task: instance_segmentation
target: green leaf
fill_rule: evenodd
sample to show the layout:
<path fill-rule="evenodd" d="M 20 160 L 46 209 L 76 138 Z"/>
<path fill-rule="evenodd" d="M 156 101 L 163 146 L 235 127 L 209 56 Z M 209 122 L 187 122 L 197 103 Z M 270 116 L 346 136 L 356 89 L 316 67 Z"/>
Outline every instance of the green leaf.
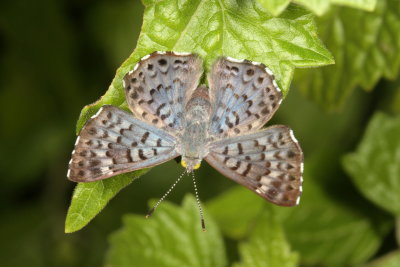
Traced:
<path fill-rule="evenodd" d="M 304 182 L 303 186 L 304 190 L 299 206 L 284 210 L 280 208 L 279 214 L 288 239 L 293 248 L 300 253 L 302 263 L 310 265 L 337 266 L 347 266 L 359 264 L 364 262 L 377 252 L 384 236 L 391 227 L 391 222 L 381 214 L 374 214 L 374 210 L 368 210 L 364 215 L 361 209 L 356 209 L 350 205 L 346 201 L 340 202 L 343 196 L 339 195 L 335 195 L 338 199 L 332 198 L 323 186 L 319 185 L 317 180 L 309 175 L 307 168 L 310 164 L 305 163 L 306 171 L 304 178 Z"/>
<path fill-rule="evenodd" d="M 277 217 L 284 228 L 287 237 L 294 250 L 300 252 L 302 263 L 312 265 L 341 266 L 362 263 L 375 254 L 381 243 L 383 238 L 391 226 L 391 222 L 388 218 L 369 210 L 369 216 L 351 206 L 330 197 L 323 187 L 306 174 L 303 187 L 305 191 L 302 196 L 300 206 L 291 208 L 272 206 L 256 195 L 241 186 L 236 186 L 216 199 L 207 203 L 207 207 L 217 222 L 221 230 L 228 236 L 234 238 L 243 238 L 263 216 Z M 268 208 L 273 208 L 273 216 Z M 305 164 L 307 170 L 310 164 Z M 261 209 L 267 205 L 267 209 Z M 246 266 L 253 266 L 251 263 Z M 271 227 L 267 222 L 267 227 Z"/>
<path fill-rule="evenodd" d="M 377 113 L 372 118 L 367 128 L 364 136 L 358 147 L 356 152 L 349 154 L 344 157 L 343 163 L 346 170 L 349 173 L 357 187 L 367 198 L 379 206 L 399 217 L 400 213 L 400 153 L 399 149 L 400 145 L 400 116 L 395 117 L 391 117 L 382 113 Z"/>
<path fill-rule="evenodd" d="M 400 66 L 400 36 L 398 32 L 400 25 L 400 6 L 397 0 L 382 0 L 377 3 L 376 10 L 372 13 L 346 8 L 338 8 L 328 16 L 320 19 L 321 33 L 329 49 L 333 52 L 336 62 L 335 66 L 330 66 L 315 70 L 303 70 L 298 72 L 295 81 L 302 91 L 319 104 L 329 110 L 339 109 L 354 89 L 359 86 L 366 90 L 371 90 L 381 78 L 395 79 L 399 72 Z"/>
<path fill-rule="evenodd" d="M 324 14 L 329 10 L 331 1 L 329 0 L 294 0 L 298 3 L 305 6 L 305 7 L 309 9 L 314 13 L 320 16 Z"/>
<path fill-rule="evenodd" d="M 213 199 L 207 203 L 207 209 L 216 221 L 224 235 L 237 239 L 243 238 L 248 232 L 250 227 L 265 205 L 265 200 L 260 197 L 249 190 L 241 186 L 235 186 L 219 196 Z"/>
<path fill-rule="evenodd" d="M 148 171 L 148 169 L 144 169 L 127 174 L 123 174 L 109 179 L 86 183 L 79 183 L 76 187 L 73 194 L 72 199 L 67 215 L 65 225 L 65 233 L 71 233 L 81 229 L 89 223 L 107 204 L 119 191 L 131 183 L 135 179 L 136 179 Z"/>
<path fill-rule="evenodd" d="M 377 1 L 378 0 L 293 0 L 296 2 L 303 5 L 312 11 L 316 14 L 320 16 L 326 13 L 329 9 L 332 4 L 336 4 L 355 8 L 362 9 L 368 11 L 373 11 L 376 5 Z"/>
<path fill-rule="evenodd" d="M 297 266 L 298 260 L 298 254 L 291 251 L 290 247 L 285 238 L 283 230 L 279 223 L 276 220 L 273 209 L 269 208 L 258 218 L 256 226 L 247 242 L 243 242 L 239 244 L 239 251 L 241 258 L 241 262 L 233 266 L 238 267 L 244 267 L 248 266 L 257 267 L 273 267 L 277 266 L 284 267 L 292 267 Z"/>
<path fill-rule="evenodd" d="M 400 251 L 394 251 L 375 260 L 369 264 L 368 264 L 363 267 L 396 267 L 400 266 Z"/>
<path fill-rule="evenodd" d="M 226 266 L 226 259 L 225 250 L 222 238 L 215 223 L 213 222 L 212 218 L 205 213 L 207 231 L 203 232 L 201 228 L 199 214 L 195 198 L 191 196 L 186 196 L 181 207 L 165 202 L 162 203 L 149 220 L 143 216 L 133 215 L 128 215 L 124 217 L 124 227 L 111 235 L 110 240 L 111 246 L 107 256 L 107 266 L 116 266 L 120 267 L 129 266 L 198 266 L 205 267 L 209 266 L 216 267 L 221 266 Z"/>
<path fill-rule="evenodd" d="M 270 12 L 275 16 L 277 16 L 281 14 L 286 8 L 291 1 L 292 0 L 258 0 L 263 7 Z"/>
<path fill-rule="evenodd" d="M 340 5 L 348 6 L 350 7 L 362 9 L 368 11 L 372 11 L 375 9 L 377 2 L 377 0 L 330 0 L 331 2 L 332 3 Z"/>
<path fill-rule="evenodd" d="M 329 11 L 330 7 L 334 4 L 356 8 L 368 11 L 373 11 L 376 5 L 377 0 L 293 0 L 293 2 L 303 5 L 314 13 L 319 16 L 323 15 Z M 258 0 L 263 7 L 270 12 L 275 16 L 280 15 L 292 0 Z"/>

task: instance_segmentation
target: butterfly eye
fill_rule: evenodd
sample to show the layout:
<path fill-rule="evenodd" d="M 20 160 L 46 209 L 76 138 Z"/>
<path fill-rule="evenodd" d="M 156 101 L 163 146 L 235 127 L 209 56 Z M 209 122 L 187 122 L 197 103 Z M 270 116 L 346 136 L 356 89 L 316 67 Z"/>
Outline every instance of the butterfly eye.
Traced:
<path fill-rule="evenodd" d="M 186 168 L 187 164 L 186 161 L 182 160 L 181 163 L 182 167 Z"/>
<path fill-rule="evenodd" d="M 201 164 L 199 163 L 197 164 L 193 167 L 194 170 L 199 169 Z"/>

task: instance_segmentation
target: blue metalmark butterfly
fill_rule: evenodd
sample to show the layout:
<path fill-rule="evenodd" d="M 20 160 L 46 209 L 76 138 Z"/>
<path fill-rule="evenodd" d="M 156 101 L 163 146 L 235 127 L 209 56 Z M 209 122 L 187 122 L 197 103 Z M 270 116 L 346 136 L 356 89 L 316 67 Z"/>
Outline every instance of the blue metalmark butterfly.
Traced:
<path fill-rule="evenodd" d="M 282 100 L 282 94 L 270 69 L 260 63 L 223 57 L 216 60 L 208 76 L 209 88 L 198 84 L 203 72 L 201 59 L 196 55 L 188 53 L 156 52 L 144 57 L 123 79 L 127 103 L 133 115 L 111 105 L 103 106 L 95 116 L 88 120 L 77 139 L 69 166 L 68 179 L 78 182 L 88 182 L 103 179 L 120 174 L 157 165 L 181 155 L 181 162 L 188 173 L 198 168 L 203 159 L 225 176 L 248 188 L 257 194 L 275 204 L 285 206 L 292 206 L 298 204 L 302 189 L 303 156 L 302 151 L 290 128 L 281 124 L 262 129 L 278 108 Z"/>

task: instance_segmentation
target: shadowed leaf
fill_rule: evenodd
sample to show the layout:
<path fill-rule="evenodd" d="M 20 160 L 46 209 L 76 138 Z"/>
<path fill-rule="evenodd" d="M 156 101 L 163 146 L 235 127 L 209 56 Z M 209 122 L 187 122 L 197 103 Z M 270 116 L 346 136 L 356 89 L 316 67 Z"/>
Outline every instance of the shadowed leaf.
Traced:
<path fill-rule="evenodd" d="M 356 152 L 346 155 L 343 160 L 343 164 L 346 170 L 351 176 L 358 189 L 370 200 L 376 204 L 397 216 L 400 216 L 400 138 L 400 116 L 394 117 L 390 117 L 382 113 L 377 113 L 372 118 L 367 128 L 363 138 L 356 151 Z"/>
<path fill-rule="evenodd" d="M 326 42 L 329 49 L 333 52 L 336 62 L 335 66 L 328 66 L 320 69 L 308 70 L 301 70 L 296 74 L 295 83 L 300 86 L 300 89 L 316 102 L 328 110 L 335 110 L 341 108 L 346 100 L 357 86 L 367 90 L 372 90 L 380 78 L 395 79 L 399 72 L 400 66 L 400 36 L 398 32 L 400 25 L 400 6 L 398 0 L 382 0 L 377 3 L 376 11 L 372 12 L 365 12 L 358 10 L 346 8 L 337 8 L 327 16 L 319 20 L 321 26 L 321 34 Z"/>

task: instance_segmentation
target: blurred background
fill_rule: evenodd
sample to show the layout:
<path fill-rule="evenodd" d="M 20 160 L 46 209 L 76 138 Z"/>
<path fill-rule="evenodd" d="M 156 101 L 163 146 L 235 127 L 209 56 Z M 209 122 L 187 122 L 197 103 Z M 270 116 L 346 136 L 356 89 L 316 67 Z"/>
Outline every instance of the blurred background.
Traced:
<path fill-rule="evenodd" d="M 101 266 L 108 247 L 108 237 L 110 233 L 120 228 L 122 215 L 128 213 L 146 214 L 148 200 L 160 198 L 183 170 L 175 161 L 158 166 L 119 193 L 109 204 L 88 226 L 73 234 L 64 234 L 64 221 L 75 184 L 66 179 L 67 167 L 75 139 L 75 123 L 83 106 L 97 100 L 106 91 L 117 69 L 134 49 L 141 26 L 143 7 L 140 1 L 124 0 L 50 1 L 13 0 L 0 2 L 0 164 L 0 266 L 64 266 Z M 393 113 L 399 112 L 399 92 L 400 82 L 381 80 L 373 91 L 368 93 L 358 89 L 352 93 L 339 111 L 328 112 L 298 90 L 304 72 L 297 72 L 288 96 L 270 124 L 286 124 L 292 127 L 303 148 L 306 158 L 313 170 L 314 182 L 321 185 L 326 194 L 334 196 L 339 202 L 350 206 L 350 210 L 370 217 L 372 222 L 389 219 L 389 215 L 366 200 L 358 191 L 342 169 L 340 159 L 342 155 L 355 149 L 372 114 L 378 110 Z M 204 162 L 202 168 L 197 172 L 200 197 L 204 203 L 235 185 L 212 169 Z M 374 255 L 378 257 L 397 247 L 393 228 L 387 226 L 381 244 Z M 186 192 L 193 192 L 192 183 L 186 178 L 168 198 L 179 204 Z M 234 241 L 226 238 L 227 250 L 231 262 L 238 259 Z"/>

